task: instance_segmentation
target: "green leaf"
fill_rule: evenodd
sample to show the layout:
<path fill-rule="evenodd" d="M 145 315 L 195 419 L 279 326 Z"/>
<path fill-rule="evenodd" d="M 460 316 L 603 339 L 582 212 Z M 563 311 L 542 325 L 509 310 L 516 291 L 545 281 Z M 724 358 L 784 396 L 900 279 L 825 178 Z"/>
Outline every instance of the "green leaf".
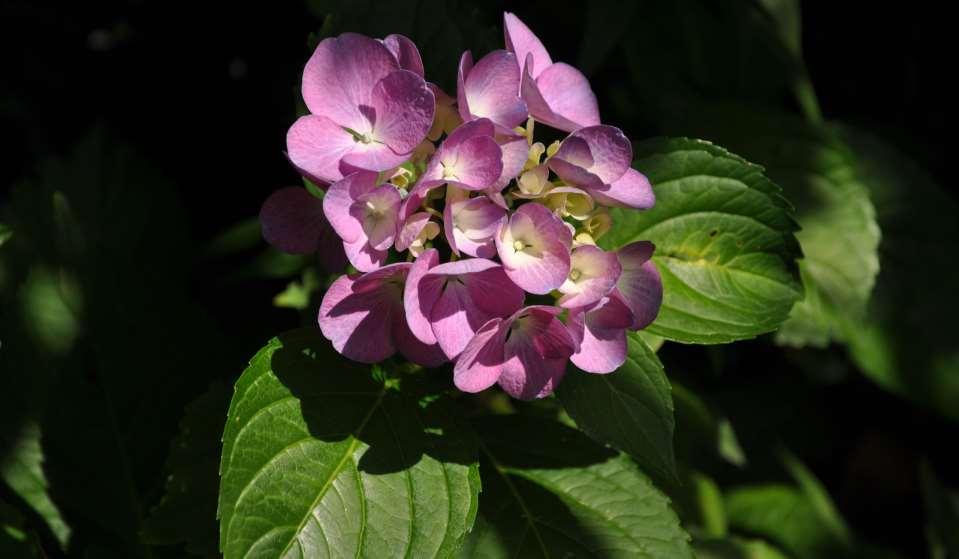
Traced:
<path fill-rule="evenodd" d="M 723 343 L 750 338 L 774 330 L 783 322 L 802 291 L 795 260 L 801 255 L 794 233 L 797 229 L 788 202 L 781 196 L 780 189 L 763 175 L 762 169 L 706 141 L 678 138 L 650 140 L 634 147 L 635 167 L 650 179 L 657 197 L 656 206 L 648 211 L 613 210 L 614 227 L 601 243 L 607 248 L 618 247 L 637 240 L 650 240 L 657 246 L 653 259 L 663 278 L 664 298 L 658 318 L 647 330 L 670 340 L 691 343 Z"/>
<path fill-rule="evenodd" d="M 787 556 L 771 545 L 761 540 L 753 540 L 736 537 L 731 537 L 727 539 L 717 539 L 695 540 L 694 546 L 697 559 L 787 559 Z"/>
<path fill-rule="evenodd" d="M 698 463 L 701 458 L 710 459 L 718 457 L 735 466 L 744 466 L 747 460 L 730 420 L 712 409 L 702 398 L 679 382 L 672 380 L 672 393 L 675 404 L 678 437 L 676 441 L 682 459 L 689 463 Z"/>
<path fill-rule="evenodd" d="M 225 422 L 231 394 L 223 383 L 214 383 L 208 391 L 188 406 L 180 424 L 180 430 L 173 442 L 166 464 L 166 483 L 163 497 L 143 524 L 143 540 L 152 545 L 170 545 L 185 543 L 188 552 L 211 557 L 217 550 L 217 535 L 216 514 L 220 436 Z"/>
<path fill-rule="evenodd" d="M 40 557 L 39 548 L 29 532 L 24 517 L 12 506 L 0 499 L 0 557 L 7 559 L 30 559 Z"/>
<path fill-rule="evenodd" d="M 570 371 L 556 392 L 569 415 L 581 429 L 596 440 L 606 443 L 633 456 L 646 471 L 671 482 L 677 479 L 673 440 L 674 422 L 671 390 L 662 365 L 656 355 L 637 334 L 630 333 L 628 337 L 628 354 L 626 363 L 616 371 L 607 375 L 592 374 L 581 371 L 570 365 Z"/>
<path fill-rule="evenodd" d="M 484 447 L 484 485 L 477 524 L 460 554 L 464 558 L 538 557 L 547 558 L 603 557 L 608 558 L 692 558 L 687 537 L 666 498 L 629 458 L 601 447 L 578 431 L 555 422 L 531 417 L 512 415 L 484 417 L 477 425 Z"/>
<path fill-rule="evenodd" d="M 237 382 L 224 433 L 219 505 L 220 547 L 227 559 L 249 555 L 277 557 L 292 553 L 309 557 L 380 556 L 445 557 L 454 553 L 474 521 L 480 485 L 473 436 L 455 420 L 455 414 L 443 398 L 422 404 L 389 388 L 396 382 L 373 379 L 368 368 L 338 356 L 315 328 L 279 336 L 258 353 Z"/>
<path fill-rule="evenodd" d="M 0 477 L 13 491 L 43 519 L 61 547 L 65 550 L 70 538 L 71 530 L 64 521 L 59 509 L 48 494 L 49 484 L 43 469 L 44 456 L 41 446 L 41 432 L 38 424 L 31 421 L 22 426 L 18 435 L 8 441 L 5 433 L 0 437 L 1 447 L 7 450 L 0 466 Z"/>
<path fill-rule="evenodd" d="M 920 480 L 924 504 L 927 518 L 926 532 L 934 558 L 959 557 L 959 492 L 951 491 L 944 487 L 937 478 L 930 465 L 924 462 L 920 469 Z"/>

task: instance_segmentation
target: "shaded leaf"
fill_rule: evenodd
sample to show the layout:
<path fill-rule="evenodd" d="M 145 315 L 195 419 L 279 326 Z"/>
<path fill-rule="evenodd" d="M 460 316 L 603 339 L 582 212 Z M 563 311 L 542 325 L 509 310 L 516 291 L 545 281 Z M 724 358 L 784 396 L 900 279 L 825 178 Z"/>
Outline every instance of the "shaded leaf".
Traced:
<path fill-rule="evenodd" d="M 292 332 L 274 339 L 254 357 L 236 385 L 224 434 L 219 505 L 220 547 L 227 559 L 248 555 L 283 556 L 289 553 L 310 557 L 391 557 L 395 556 L 444 557 L 454 553 L 475 519 L 479 482 L 473 438 L 455 419 L 454 411 L 441 399 L 422 405 L 390 388 L 395 382 L 384 383 L 382 370 L 374 380 L 367 367 L 338 356 L 315 329 Z"/>

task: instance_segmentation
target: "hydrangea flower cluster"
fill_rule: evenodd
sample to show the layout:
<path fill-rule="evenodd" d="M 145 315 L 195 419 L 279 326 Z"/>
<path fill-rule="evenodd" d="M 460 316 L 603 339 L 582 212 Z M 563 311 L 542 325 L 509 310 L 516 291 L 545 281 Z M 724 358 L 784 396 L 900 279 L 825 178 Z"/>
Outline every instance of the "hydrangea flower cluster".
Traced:
<path fill-rule="evenodd" d="M 468 51 L 460 58 L 455 99 L 425 79 L 421 56 L 411 40 L 395 34 L 380 40 L 350 33 L 321 41 L 304 69 L 302 94 L 310 113 L 294 122 L 287 135 L 288 158 L 301 174 L 318 184 L 329 185 L 322 200 L 301 188 L 285 188 L 270 196 L 260 214 L 265 238 L 282 250 L 299 253 L 320 252 L 325 265 L 342 271 L 347 261 L 357 272 L 336 278 L 323 298 L 318 319 L 322 333 L 342 355 L 357 361 L 375 363 L 397 353 L 425 367 L 454 362 L 454 384 L 465 392 L 478 392 L 497 384 L 514 398 L 533 399 L 551 394 L 565 374 L 568 360 L 589 373 L 612 373 L 626 360 L 626 331 L 642 329 L 654 320 L 663 297 L 660 276 L 650 260 L 654 246 L 648 242 L 636 242 L 609 253 L 595 243 L 612 226 L 609 206 L 648 210 L 656 200 L 647 178 L 631 168 L 632 144 L 618 128 L 601 123 L 596 99 L 585 76 L 570 65 L 553 61 L 539 39 L 513 14 L 505 13 L 505 49 L 494 51 L 475 62 Z M 569 134 L 546 148 L 532 136 L 537 122 Z"/>

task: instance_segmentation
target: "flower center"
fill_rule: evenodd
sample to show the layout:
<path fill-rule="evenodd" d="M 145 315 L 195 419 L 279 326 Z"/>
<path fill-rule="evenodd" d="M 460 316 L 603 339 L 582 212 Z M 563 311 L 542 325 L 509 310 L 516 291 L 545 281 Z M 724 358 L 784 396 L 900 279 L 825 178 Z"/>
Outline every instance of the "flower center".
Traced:
<path fill-rule="evenodd" d="M 523 250 L 526 248 L 526 244 L 522 241 L 520 240 L 516 240 L 513 242 L 513 246 L 514 250 L 518 252 Z"/>
<path fill-rule="evenodd" d="M 577 269 L 572 269 L 569 274 L 569 279 L 575 282 L 579 280 L 582 276 L 581 272 Z"/>

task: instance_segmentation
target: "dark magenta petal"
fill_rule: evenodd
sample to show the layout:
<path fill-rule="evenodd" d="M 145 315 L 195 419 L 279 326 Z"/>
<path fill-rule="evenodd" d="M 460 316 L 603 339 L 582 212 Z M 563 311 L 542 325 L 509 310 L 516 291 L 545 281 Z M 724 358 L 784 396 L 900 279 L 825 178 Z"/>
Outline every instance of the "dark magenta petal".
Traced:
<path fill-rule="evenodd" d="M 385 76 L 373 89 L 372 104 L 374 120 L 372 134 L 373 140 L 384 143 L 397 154 L 408 154 L 424 140 L 432 125 L 436 105 L 433 92 L 419 75 L 406 70 L 398 70 Z"/>
<path fill-rule="evenodd" d="M 663 294 L 663 288 L 660 275 L 655 265 L 650 259 L 654 251 L 654 245 L 646 240 L 632 243 L 621 248 L 616 253 L 622 267 L 622 272 L 615 292 L 629 308 L 633 314 L 634 318 L 631 328 L 635 330 L 644 328 L 655 320 L 662 302 Z"/>
<path fill-rule="evenodd" d="M 317 198 L 301 187 L 286 187 L 273 192 L 263 204 L 259 216 L 263 237 L 270 244 L 283 252 L 295 254 L 309 254 L 317 252 L 321 239 L 331 228 L 323 213 L 322 199 Z"/>

